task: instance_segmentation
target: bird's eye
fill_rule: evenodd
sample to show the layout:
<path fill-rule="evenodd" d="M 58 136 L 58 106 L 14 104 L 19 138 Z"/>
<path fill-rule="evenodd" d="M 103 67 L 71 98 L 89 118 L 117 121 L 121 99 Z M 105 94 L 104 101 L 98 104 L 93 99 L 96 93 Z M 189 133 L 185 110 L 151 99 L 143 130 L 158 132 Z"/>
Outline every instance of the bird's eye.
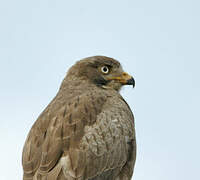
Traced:
<path fill-rule="evenodd" d="M 103 66 L 101 69 L 101 70 L 104 74 L 108 74 L 109 72 L 109 68 L 107 66 Z"/>

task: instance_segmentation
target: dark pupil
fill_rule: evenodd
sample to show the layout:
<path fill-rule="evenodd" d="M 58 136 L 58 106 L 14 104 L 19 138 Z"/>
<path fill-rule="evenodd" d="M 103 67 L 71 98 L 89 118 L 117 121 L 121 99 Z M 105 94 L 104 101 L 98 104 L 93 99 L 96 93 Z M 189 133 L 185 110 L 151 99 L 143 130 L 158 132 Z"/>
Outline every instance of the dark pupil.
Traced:
<path fill-rule="evenodd" d="M 105 72 L 107 72 L 108 68 L 107 70 L 107 67 L 104 67 L 103 70 Z"/>

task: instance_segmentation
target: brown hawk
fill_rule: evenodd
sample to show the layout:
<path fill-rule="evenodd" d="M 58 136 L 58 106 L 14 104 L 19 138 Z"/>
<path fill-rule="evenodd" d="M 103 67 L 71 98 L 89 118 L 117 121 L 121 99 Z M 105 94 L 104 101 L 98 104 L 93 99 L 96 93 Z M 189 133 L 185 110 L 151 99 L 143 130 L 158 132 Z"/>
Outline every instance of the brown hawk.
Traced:
<path fill-rule="evenodd" d="M 55 97 L 38 118 L 30 130 L 23 149 L 22 161 L 24 173 L 23 180 L 130 180 L 132 176 L 136 157 L 136 145 L 134 123 L 134 118 L 131 109 L 119 93 L 120 88 L 126 84 L 134 86 L 135 82 L 131 76 L 124 72 L 119 62 L 111 58 L 103 56 L 94 56 L 79 61 L 73 66 L 69 70 L 61 85 L 59 91 Z"/>

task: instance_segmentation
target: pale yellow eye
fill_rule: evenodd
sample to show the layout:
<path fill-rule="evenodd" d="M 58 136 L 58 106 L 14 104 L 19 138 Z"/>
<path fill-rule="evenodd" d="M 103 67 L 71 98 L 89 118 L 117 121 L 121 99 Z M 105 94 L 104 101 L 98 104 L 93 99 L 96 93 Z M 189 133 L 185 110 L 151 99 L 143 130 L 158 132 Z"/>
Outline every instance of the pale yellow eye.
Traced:
<path fill-rule="evenodd" d="M 101 70 L 104 74 L 108 74 L 109 72 L 109 68 L 107 66 L 103 66 L 102 68 L 101 66 Z"/>

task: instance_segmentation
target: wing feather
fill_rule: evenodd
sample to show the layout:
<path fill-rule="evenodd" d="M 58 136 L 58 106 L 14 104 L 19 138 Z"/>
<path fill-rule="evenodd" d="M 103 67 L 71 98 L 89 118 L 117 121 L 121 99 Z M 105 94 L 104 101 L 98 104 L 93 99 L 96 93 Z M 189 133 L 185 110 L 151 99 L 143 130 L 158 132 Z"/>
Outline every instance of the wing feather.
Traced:
<path fill-rule="evenodd" d="M 30 130 L 29 134 L 24 146 L 23 150 L 23 154 L 22 161 L 24 172 L 24 179 L 33 179 L 34 176 L 47 176 L 50 172 L 58 163 L 61 157 L 68 154 L 71 165 L 71 174 L 74 174 L 74 176 L 79 176 L 79 174 L 83 174 L 83 170 L 80 170 L 85 162 L 85 153 L 78 149 L 79 143 L 84 135 L 84 127 L 87 125 L 91 125 L 95 123 L 97 115 L 101 112 L 101 108 L 106 100 L 106 96 L 101 94 L 96 94 L 96 92 L 89 92 L 89 94 L 83 94 L 77 97 L 73 98 L 69 101 L 65 102 L 56 102 L 56 98 L 47 108 L 41 115 Z"/>

